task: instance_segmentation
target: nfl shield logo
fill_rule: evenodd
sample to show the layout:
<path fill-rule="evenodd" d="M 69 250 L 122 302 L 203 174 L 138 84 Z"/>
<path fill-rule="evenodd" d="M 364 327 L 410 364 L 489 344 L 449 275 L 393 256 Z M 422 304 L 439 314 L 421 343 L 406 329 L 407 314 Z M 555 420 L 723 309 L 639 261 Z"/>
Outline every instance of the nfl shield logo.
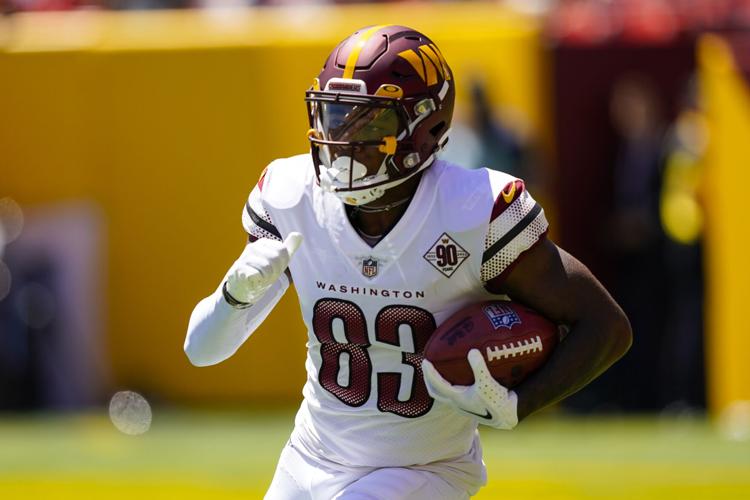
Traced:
<path fill-rule="evenodd" d="M 370 257 L 363 260 L 362 272 L 365 277 L 371 278 L 377 275 L 378 271 L 378 261 Z"/>
<path fill-rule="evenodd" d="M 490 304 L 483 308 L 485 315 L 487 316 L 495 330 L 501 327 L 510 329 L 513 325 L 521 323 L 521 320 L 515 311 L 514 311 L 509 307 L 499 304 Z"/>

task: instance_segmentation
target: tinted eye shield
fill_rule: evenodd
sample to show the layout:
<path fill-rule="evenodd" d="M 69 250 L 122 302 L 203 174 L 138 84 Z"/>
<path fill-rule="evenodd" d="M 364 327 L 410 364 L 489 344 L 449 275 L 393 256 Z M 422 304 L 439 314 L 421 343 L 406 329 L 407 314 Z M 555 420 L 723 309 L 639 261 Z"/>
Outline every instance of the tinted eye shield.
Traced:
<path fill-rule="evenodd" d="M 399 100 L 388 97 L 346 93 L 308 90 L 305 99 L 307 104 L 310 127 L 307 138 L 317 147 L 323 146 L 346 147 L 354 149 L 361 148 L 377 148 L 378 151 L 387 155 L 395 155 L 398 149 L 409 149 L 410 141 L 399 141 L 398 137 L 407 130 L 409 121 L 408 116 Z M 377 130 L 383 134 L 378 138 Z M 346 137 L 351 140 L 339 140 Z"/>

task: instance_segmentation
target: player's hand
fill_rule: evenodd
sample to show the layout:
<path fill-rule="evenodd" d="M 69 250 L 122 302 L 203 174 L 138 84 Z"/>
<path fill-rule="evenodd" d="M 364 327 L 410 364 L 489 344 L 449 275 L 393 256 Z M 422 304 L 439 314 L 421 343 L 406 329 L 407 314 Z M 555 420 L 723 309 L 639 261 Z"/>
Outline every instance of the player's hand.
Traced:
<path fill-rule="evenodd" d="M 247 244 L 243 252 L 230 269 L 224 287 L 225 292 L 238 302 L 245 304 L 253 304 L 259 300 L 286 269 L 292 256 L 299 247 L 303 239 L 302 235 L 297 232 L 290 232 L 283 243 L 272 239 L 262 238 Z"/>
<path fill-rule="evenodd" d="M 470 386 L 454 385 L 444 379 L 430 362 L 425 359 L 422 363 L 423 376 L 429 393 L 435 399 L 453 406 L 460 411 L 477 419 L 480 423 L 504 430 L 512 429 L 518 424 L 517 409 L 517 396 L 515 392 L 506 388 L 495 380 L 491 375 L 481 354 L 478 349 L 472 349 L 467 356 L 474 375 L 474 384 Z"/>

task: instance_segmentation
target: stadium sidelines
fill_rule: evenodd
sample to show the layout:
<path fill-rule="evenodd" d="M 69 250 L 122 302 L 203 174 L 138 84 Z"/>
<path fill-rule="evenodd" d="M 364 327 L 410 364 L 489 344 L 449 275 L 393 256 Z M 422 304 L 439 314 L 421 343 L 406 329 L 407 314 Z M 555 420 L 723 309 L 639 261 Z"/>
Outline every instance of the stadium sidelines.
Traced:
<path fill-rule="evenodd" d="M 0 496 L 5 499 L 54 498 L 58 499 L 205 498 L 220 499 L 261 498 L 275 468 L 275 462 L 293 424 L 292 411 L 255 412 L 181 412 L 156 410 L 152 430 L 136 438 L 119 434 L 104 415 L 24 416 L 0 418 Z M 483 439 L 491 483 L 475 498 L 538 499 L 729 499 L 750 498 L 750 442 L 725 441 L 702 418 L 606 418 L 541 416 L 532 419 L 513 432 L 484 430 Z"/>

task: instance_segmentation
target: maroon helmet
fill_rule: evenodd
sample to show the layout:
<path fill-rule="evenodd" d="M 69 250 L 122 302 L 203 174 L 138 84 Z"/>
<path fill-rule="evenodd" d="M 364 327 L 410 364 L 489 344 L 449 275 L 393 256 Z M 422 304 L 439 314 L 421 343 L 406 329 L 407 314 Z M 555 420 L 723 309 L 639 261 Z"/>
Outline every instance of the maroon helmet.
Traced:
<path fill-rule="evenodd" d="M 349 204 L 356 205 L 368 203 L 382 196 L 386 189 L 396 186 L 431 165 L 437 152 L 447 143 L 454 105 L 455 90 L 452 72 L 437 47 L 424 35 L 410 28 L 391 24 L 360 29 L 343 41 L 332 51 L 313 86 L 306 94 L 310 127 L 308 136 L 319 184 Z"/>

